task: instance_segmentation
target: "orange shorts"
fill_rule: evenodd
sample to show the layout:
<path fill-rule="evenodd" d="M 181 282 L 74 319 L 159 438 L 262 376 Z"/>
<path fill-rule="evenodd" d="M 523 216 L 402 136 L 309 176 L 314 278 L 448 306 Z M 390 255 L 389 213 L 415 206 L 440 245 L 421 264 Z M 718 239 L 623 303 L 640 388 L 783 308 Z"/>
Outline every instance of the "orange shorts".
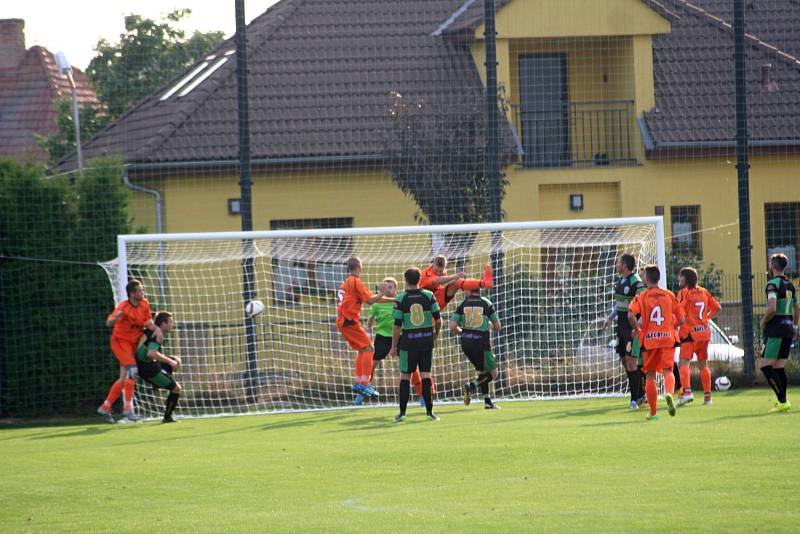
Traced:
<path fill-rule="evenodd" d="M 665 369 L 672 369 L 674 365 L 674 357 L 675 351 L 674 347 L 667 347 L 665 348 L 658 348 L 645 350 L 642 352 L 644 364 L 642 369 L 646 372 L 652 372 L 661 371 Z"/>
<path fill-rule="evenodd" d="M 698 361 L 708 361 L 708 348 L 710 340 L 697 341 L 697 339 L 681 344 L 680 351 L 680 358 L 686 360 L 692 360 L 693 355 L 697 356 Z"/>
<path fill-rule="evenodd" d="M 358 350 L 372 345 L 372 341 L 360 323 L 360 321 L 346 326 L 340 325 L 337 321 L 337 326 L 350 347 L 355 350 Z"/>
<path fill-rule="evenodd" d="M 135 354 L 137 347 L 137 343 L 115 337 L 111 337 L 111 350 L 121 366 L 132 366 L 136 365 Z"/>

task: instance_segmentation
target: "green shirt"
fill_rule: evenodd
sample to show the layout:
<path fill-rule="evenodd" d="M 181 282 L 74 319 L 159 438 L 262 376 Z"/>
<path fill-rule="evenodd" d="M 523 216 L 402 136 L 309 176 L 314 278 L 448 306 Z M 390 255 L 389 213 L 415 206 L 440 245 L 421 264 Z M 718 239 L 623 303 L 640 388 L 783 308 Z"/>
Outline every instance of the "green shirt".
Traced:
<path fill-rule="evenodd" d="M 440 317 L 439 307 L 432 292 L 422 289 L 415 289 L 402 292 L 397 296 L 393 310 L 394 324 L 403 328 L 400 342 L 400 350 L 424 350 L 433 348 L 433 322 Z"/>
<path fill-rule="evenodd" d="M 394 303 L 388 302 L 379 302 L 371 305 L 369 312 L 369 317 L 375 321 L 376 334 L 385 337 L 392 337 L 394 322 L 393 311 Z"/>

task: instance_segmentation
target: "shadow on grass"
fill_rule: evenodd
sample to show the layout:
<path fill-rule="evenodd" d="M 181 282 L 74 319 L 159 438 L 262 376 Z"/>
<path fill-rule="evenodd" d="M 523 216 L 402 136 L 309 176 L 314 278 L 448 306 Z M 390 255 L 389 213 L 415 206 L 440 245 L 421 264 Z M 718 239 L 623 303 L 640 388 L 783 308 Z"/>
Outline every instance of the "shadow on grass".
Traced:
<path fill-rule="evenodd" d="M 86 427 L 82 429 L 59 432 L 43 433 L 32 436 L 27 436 L 28 439 L 33 440 L 40 440 L 70 437 L 81 437 L 101 435 L 113 430 L 113 426 L 107 423 L 104 425 L 94 425 Z"/>

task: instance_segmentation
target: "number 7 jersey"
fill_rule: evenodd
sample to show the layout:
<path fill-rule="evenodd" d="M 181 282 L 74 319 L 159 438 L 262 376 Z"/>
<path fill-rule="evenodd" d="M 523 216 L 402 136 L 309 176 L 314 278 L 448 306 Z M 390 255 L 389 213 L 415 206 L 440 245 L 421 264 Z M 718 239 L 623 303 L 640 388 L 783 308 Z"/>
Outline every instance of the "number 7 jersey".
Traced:
<path fill-rule="evenodd" d="M 635 297 L 629 307 L 629 311 L 641 315 L 642 325 L 640 340 L 645 349 L 654 349 L 674 347 L 677 340 L 677 334 L 676 329 L 677 325 L 685 316 L 682 306 L 672 292 L 659 288 L 650 288 Z"/>
<path fill-rule="evenodd" d="M 693 288 L 684 288 L 679 291 L 677 299 L 682 306 L 686 316 L 686 323 L 680 327 L 680 334 L 682 338 L 686 338 L 690 336 L 693 341 L 706 341 L 711 339 L 711 330 L 709 324 L 710 317 L 720 310 L 720 305 L 716 299 L 703 287 L 697 286 Z"/>

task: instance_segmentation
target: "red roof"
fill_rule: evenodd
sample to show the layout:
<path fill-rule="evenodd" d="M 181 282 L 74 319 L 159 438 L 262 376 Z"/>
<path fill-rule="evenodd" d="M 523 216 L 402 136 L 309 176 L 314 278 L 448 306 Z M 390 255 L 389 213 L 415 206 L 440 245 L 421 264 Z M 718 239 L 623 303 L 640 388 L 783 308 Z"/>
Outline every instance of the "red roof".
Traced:
<path fill-rule="evenodd" d="M 21 62 L 14 67 L 0 68 L 0 157 L 11 157 L 20 159 L 46 161 L 48 155 L 37 145 L 34 134 L 48 135 L 57 132 L 56 114 L 54 110 L 54 102 L 64 98 L 70 98 L 71 88 L 68 79 L 60 74 L 53 54 L 42 46 L 33 46 L 26 51 Z M 99 101 L 91 89 L 86 74 L 73 67 L 73 75 L 76 85 L 79 104 L 99 105 Z"/>

